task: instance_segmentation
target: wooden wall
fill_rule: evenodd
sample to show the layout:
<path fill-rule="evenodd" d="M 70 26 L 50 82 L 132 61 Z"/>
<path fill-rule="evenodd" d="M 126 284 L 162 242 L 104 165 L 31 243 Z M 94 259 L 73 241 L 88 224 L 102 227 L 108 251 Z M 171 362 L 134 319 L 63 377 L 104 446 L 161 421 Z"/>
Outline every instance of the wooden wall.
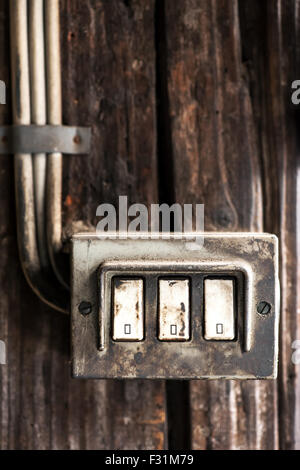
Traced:
<path fill-rule="evenodd" d="M 76 156 L 64 158 L 64 223 L 66 228 L 82 223 L 95 224 L 96 206 L 103 202 L 115 203 L 119 195 L 128 195 L 129 201 L 150 204 L 154 202 L 205 203 L 205 230 L 227 231 L 270 231 L 280 236 L 282 305 L 279 379 L 273 382 L 205 381 L 76 381 L 70 378 L 69 349 L 69 319 L 44 307 L 27 286 L 20 269 L 17 252 L 14 204 L 13 158 L 0 155 L 0 339 L 5 340 L 8 350 L 8 364 L 0 367 L 0 449 L 278 449 L 300 448 L 300 365 L 294 366 L 291 360 L 293 340 L 300 339 L 299 299 L 297 293 L 299 274 L 297 255 L 297 172 L 299 164 L 298 110 L 290 104 L 290 85 L 293 80 L 300 79 L 299 0 L 61 0 L 64 123 L 93 126 L 93 152 L 87 157 Z M 8 0 L 0 2 L 0 78 L 9 84 L 9 41 Z M 8 104 L 0 106 L 0 124 L 10 124 L 10 89 L 8 84 Z"/>

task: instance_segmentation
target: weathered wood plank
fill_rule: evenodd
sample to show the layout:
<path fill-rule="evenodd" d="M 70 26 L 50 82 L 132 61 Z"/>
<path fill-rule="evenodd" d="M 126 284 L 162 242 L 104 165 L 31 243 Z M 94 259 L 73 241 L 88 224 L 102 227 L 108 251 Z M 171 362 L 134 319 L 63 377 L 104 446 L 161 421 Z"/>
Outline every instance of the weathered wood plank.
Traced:
<path fill-rule="evenodd" d="M 281 254 L 281 290 L 282 294 L 280 360 L 280 371 L 278 384 L 280 449 L 300 449 L 300 428 L 299 365 L 295 366 L 291 359 L 293 351 L 292 346 L 293 341 L 300 338 L 299 299 L 296 288 L 299 283 L 299 262 L 297 240 L 298 235 L 297 216 L 299 209 L 299 198 L 297 202 L 298 182 L 299 127 L 299 112 L 291 103 L 291 83 L 300 76 L 299 49 L 300 45 L 299 38 L 300 27 L 299 18 L 300 1 L 284 0 L 263 3 L 247 1 L 240 3 L 244 50 L 244 55 L 251 79 L 251 94 L 259 136 L 265 181 L 264 192 L 264 210 L 265 230 L 277 233 L 280 238 Z"/>
<path fill-rule="evenodd" d="M 163 382 L 143 382 L 76 381 L 70 378 L 69 319 L 44 307 L 29 289 L 19 267 L 15 234 L 12 157 L 1 157 L 0 188 L 1 203 L 0 338 L 5 340 L 8 348 L 8 365 L 0 367 L 0 448 L 5 449 L 58 449 L 143 448 L 158 449 L 166 446 L 165 435 L 166 412 Z M 116 202 L 118 195 L 128 195 L 131 202 L 153 202 L 157 197 L 156 173 L 155 68 L 153 1 L 98 1 L 84 2 L 63 0 L 61 4 L 62 12 L 62 44 L 64 49 L 62 61 L 64 96 L 64 122 L 94 126 L 93 148 L 90 157 L 68 157 L 65 162 L 64 175 L 64 219 L 67 229 L 74 221 L 90 225 L 95 223 L 96 207 L 103 202 Z M 0 2 L 0 25 L 1 51 L 0 62 L 1 78 L 9 82 L 9 59 L 8 2 Z M 1 123 L 10 123 L 9 104 L 0 108 Z"/>
<path fill-rule="evenodd" d="M 128 195 L 128 204 L 136 202 L 149 204 L 157 201 L 156 137 L 155 68 L 154 6 L 154 0 L 115 1 L 109 2 L 96 0 L 91 2 L 62 1 L 64 85 L 64 116 L 66 122 L 93 126 L 93 148 L 89 157 L 74 157 L 65 161 L 65 225 L 80 221 L 86 224 L 96 224 L 96 207 L 104 202 L 117 204 L 119 195 Z M 106 414 L 100 406 L 102 398 L 97 396 L 97 388 L 92 384 L 89 394 L 91 400 L 98 404 L 99 421 L 106 420 L 108 447 L 113 448 L 162 448 L 166 446 L 165 437 L 166 416 L 165 407 L 165 386 L 163 381 L 106 382 L 101 380 L 97 387 L 106 398 Z M 87 414 L 87 433 L 103 433 L 93 418 L 93 408 Z"/>
<path fill-rule="evenodd" d="M 186 0 L 179 3 L 166 0 L 167 71 L 173 158 L 174 162 L 175 194 L 176 202 L 205 203 L 205 230 L 229 231 L 262 230 L 263 199 L 262 198 L 260 156 L 247 80 L 242 62 L 239 25 L 238 5 L 236 1 L 208 1 Z M 276 383 L 258 383 L 220 382 L 207 383 L 191 382 L 191 419 L 193 448 L 208 449 L 251 449 L 276 448 L 278 444 L 277 432 Z"/>
<path fill-rule="evenodd" d="M 156 0 L 109 1 L 93 0 L 86 2 L 62 0 L 63 81 L 64 85 L 64 122 L 93 126 L 93 148 L 90 157 L 69 157 L 65 159 L 64 178 L 64 221 L 67 233 L 71 226 L 94 225 L 97 204 L 104 202 L 117 202 L 118 195 L 128 195 L 130 202 L 155 202 L 158 197 L 156 160 L 155 43 L 155 21 L 161 43 L 157 42 L 159 93 L 159 144 L 160 198 L 166 202 L 205 203 L 206 230 L 265 230 L 277 233 L 281 239 L 281 263 L 282 307 L 280 377 L 278 383 L 191 382 L 190 390 L 192 447 L 204 449 L 254 448 L 300 448 L 300 368 L 291 364 L 292 340 L 300 339 L 299 300 L 296 288 L 299 277 L 296 213 L 299 209 L 297 199 L 299 142 L 297 138 L 298 114 L 290 104 L 290 82 L 299 77 L 299 0 L 241 0 L 238 7 L 236 0 Z M 69 319 L 42 306 L 28 288 L 19 267 L 15 233 L 12 157 L 1 156 L 0 187 L 1 212 L 0 223 L 0 339 L 5 340 L 8 348 L 8 365 L 0 367 L 0 449 L 166 448 L 166 412 L 164 383 L 147 381 L 74 381 L 69 376 Z M 9 84 L 9 59 L 8 2 L 0 2 L 0 78 Z M 187 421 L 181 425 L 180 418 L 170 434 L 174 446 L 186 441 L 178 430 L 189 427 Z M 0 105 L 0 123 L 10 123 L 10 97 L 8 92 L 8 105 Z M 176 383 L 169 387 L 168 401 L 172 410 L 178 401 L 171 396 L 179 390 Z M 180 396 L 186 399 L 186 384 L 180 384 Z M 182 409 L 187 410 L 188 400 Z"/>

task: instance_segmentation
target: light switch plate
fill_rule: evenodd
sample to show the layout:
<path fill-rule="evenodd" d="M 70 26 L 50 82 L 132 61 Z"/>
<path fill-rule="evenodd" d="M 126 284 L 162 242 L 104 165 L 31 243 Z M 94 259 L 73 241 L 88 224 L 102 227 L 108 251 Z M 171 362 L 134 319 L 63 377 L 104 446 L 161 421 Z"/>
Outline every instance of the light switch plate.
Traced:
<path fill-rule="evenodd" d="M 250 233 L 204 233 L 204 246 L 191 249 L 195 234 L 169 234 L 169 239 L 109 239 L 104 236 L 86 233 L 75 235 L 72 240 L 72 291 L 71 295 L 72 335 L 72 371 L 74 377 L 89 378 L 214 379 L 271 379 L 277 377 L 279 308 L 278 243 L 276 236 L 268 234 Z M 113 283 L 115 278 L 130 279 L 142 279 L 144 288 L 144 336 L 142 341 L 113 341 Z M 161 341 L 158 336 L 159 328 L 159 279 L 189 279 L 190 335 L 188 341 Z M 205 310 L 204 279 L 229 279 L 234 281 L 235 325 L 235 338 L 231 341 L 205 340 L 204 315 Z M 91 303 L 91 314 L 83 315 L 79 308 L 82 302 Z M 266 310 L 257 306 L 266 304 Z"/>

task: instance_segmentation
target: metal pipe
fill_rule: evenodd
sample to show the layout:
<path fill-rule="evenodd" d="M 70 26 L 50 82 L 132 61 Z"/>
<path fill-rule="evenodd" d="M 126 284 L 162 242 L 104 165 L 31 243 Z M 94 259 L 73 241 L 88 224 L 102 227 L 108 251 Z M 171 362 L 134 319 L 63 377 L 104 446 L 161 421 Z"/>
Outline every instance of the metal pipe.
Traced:
<path fill-rule="evenodd" d="M 52 278 L 51 273 L 46 273 L 42 270 L 37 248 L 34 196 L 33 169 L 31 154 L 17 154 L 14 156 L 15 172 L 16 204 L 18 237 L 19 253 L 23 270 L 26 278 L 31 287 L 42 300 L 51 307 L 68 314 L 67 296 L 62 292 L 54 277 Z M 30 125 L 30 87 L 28 50 L 27 5 L 27 0 L 10 0 L 10 23 L 11 45 L 12 88 L 13 108 L 13 120 L 15 124 Z"/>
<path fill-rule="evenodd" d="M 33 124 L 42 125 L 46 124 L 46 88 L 44 40 L 44 0 L 29 0 L 29 49 L 31 89 L 31 120 Z M 34 191 L 35 208 L 37 229 L 37 235 L 39 252 L 42 266 L 45 267 L 49 266 L 46 230 L 45 223 L 45 212 L 46 168 L 46 155 L 42 153 L 33 155 Z"/>
<path fill-rule="evenodd" d="M 59 0 L 45 0 L 45 17 L 46 47 L 47 53 L 46 57 L 47 81 L 47 120 L 49 125 L 60 125 L 62 122 L 62 97 L 61 74 L 60 39 L 60 27 Z M 64 277 L 62 273 L 66 265 L 61 255 L 62 241 L 62 153 L 53 153 L 48 155 L 47 164 L 47 230 L 49 255 L 54 272 L 61 283 L 65 288 L 69 289 L 68 281 Z"/>

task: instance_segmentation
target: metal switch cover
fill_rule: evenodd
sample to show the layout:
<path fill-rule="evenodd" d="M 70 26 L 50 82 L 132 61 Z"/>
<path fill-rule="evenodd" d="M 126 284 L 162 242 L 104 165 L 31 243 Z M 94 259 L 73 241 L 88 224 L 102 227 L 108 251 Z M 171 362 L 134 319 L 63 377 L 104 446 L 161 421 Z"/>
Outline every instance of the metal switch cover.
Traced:
<path fill-rule="evenodd" d="M 102 237 L 96 234 L 79 234 L 74 236 L 72 242 L 72 282 L 71 301 L 72 343 L 72 372 L 74 377 L 85 378 L 231 379 L 271 379 L 277 377 L 279 308 L 278 241 L 274 235 L 251 233 L 204 233 L 204 246 L 194 247 L 195 234 L 169 234 L 169 239 L 123 239 Z M 90 313 L 86 315 L 81 312 L 80 305 L 87 301 L 91 306 Z M 268 305 L 267 309 L 260 309 L 261 304 Z"/>

